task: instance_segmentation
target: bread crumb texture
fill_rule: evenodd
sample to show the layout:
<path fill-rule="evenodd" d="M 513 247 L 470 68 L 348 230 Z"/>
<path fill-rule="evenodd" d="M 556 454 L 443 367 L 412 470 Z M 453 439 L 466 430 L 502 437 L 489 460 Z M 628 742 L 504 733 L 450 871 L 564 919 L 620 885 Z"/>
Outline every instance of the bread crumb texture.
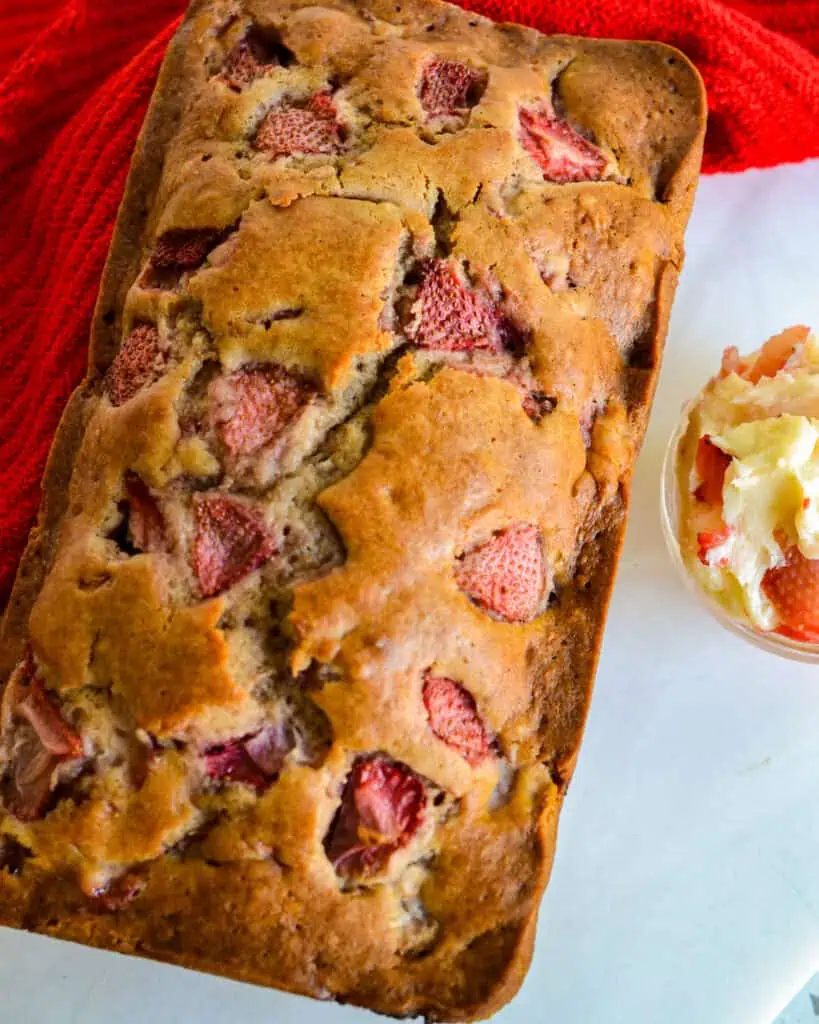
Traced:
<path fill-rule="evenodd" d="M 550 868 L 558 809 L 577 754 L 627 504 L 631 467 L 645 427 L 701 153 L 704 113 L 700 79 L 680 54 L 660 46 L 547 37 L 430 0 L 308 3 L 292 0 L 209 0 L 194 3 L 169 53 L 137 155 L 99 303 L 76 441 L 57 441 L 51 474 L 70 465 L 68 488 L 50 487 L 6 625 L 0 756 L 0 919 L 4 923 L 398 1014 L 462 1020 L 490 1013 L 516 991 L 530 956 L 537 905 Z"/>

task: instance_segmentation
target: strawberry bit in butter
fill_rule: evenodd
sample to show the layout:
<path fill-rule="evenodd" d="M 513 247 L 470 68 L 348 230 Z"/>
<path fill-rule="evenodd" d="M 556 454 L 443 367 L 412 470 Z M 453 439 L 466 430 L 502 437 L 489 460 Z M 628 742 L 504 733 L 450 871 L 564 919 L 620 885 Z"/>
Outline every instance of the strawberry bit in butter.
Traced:
<path fill-rule="evenodd" d="M 786 551 L 784 565 L 768 570 L 763 578 L 762 589 L 777 610 L 781 621 L 776 632 L 800 641 L 815 643 L 819 642 L 819 559 L 806 559 L 797 546 L 791 546 Z"/>
<path fill-rule="evenodd" d="M 699 560 L 705 565 L 723 568 L 728 566 L 729 560 L 724 551 L 733 534 L 729 527 L 723 525 L 717 529 L 697 531 L 697 552 Z"/>
<path fill-rule="evenodd" d="M 696 468 L 701 480 L 694 492 L 695 498 L 707 504 L 722 506 L 722 494 L 726 472 L 731 462 L 731 456 L 715 445 L 709 436 L 705 436 L 699 439 L 696 455 Z"/>
<path fill-rule="evenodd" d="M 695 469 L 698 482 L 693 489 L 693 497 L 696 502 L 692 518 L 696 526 L 697 555 L 702 565 L 724 568 L 729 564 L 727 552 L 733 531 L 723 520 L 723 490 L 726 473 L 732 462 L 731 456 L 718 447 L 707 434 L 698 440 L 695 458 Z"/>
<path fill-rule="evenodd" d="M 702 588 L 720 603 L 731 616 L 763 632 L 774 632 L 804 642 L 819 642 L 819 516 L 816 511 L 819 494 L 819 341 L 807 327 L 791 327 L 767 341 L 759 351 L 745 358 L 734 348 L 725 349 L 720 372 L 706 387 L 690 410 L 688 428 L 679 446 L 678 476 L 681 498 L 680 540 L 685 561 Z"/>
<path fill-rule="evenodd" d="M 785 369 L 798 353 L 810 335 L 810 329 L 804 326 L 794 326 L 769 339 L 757 354 L 745 361 L 741 358 L 736 347 L 727 348 L 722 357 L 721 378 L 734 373 L 756 385 L 764 377 L 775 377 L 781 370 Z"/>

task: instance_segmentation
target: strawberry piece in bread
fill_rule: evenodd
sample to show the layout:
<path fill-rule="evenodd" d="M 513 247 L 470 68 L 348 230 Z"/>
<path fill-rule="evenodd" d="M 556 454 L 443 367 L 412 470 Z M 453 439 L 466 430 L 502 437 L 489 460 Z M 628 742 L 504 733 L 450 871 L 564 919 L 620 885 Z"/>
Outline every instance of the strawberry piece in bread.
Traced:
<path fill-rule="evenodd" d="M 537 390 L 527 390 L 521 387 L 522 403 L 523 409 L 533 422 L 538 423 L 550 412 L 555 408 L 556 401 L 541 391 Z M 513 378 L 513 383 L 516 383 Z"/>
<path fill-rule="evenodd" d="M 484 761 L 492 753 L 492 741 L 478 713 L 475 700 L 466 688 L 450 678 L 427 675 L 423 685 L 423 699 L 431 729 L 443 742 L 458 752 L 473 767 Z"/>
<path fill-rule="evenodd" d="M 240 91 L 279 65 L 279 61 L 269 54 L 263 40 L 250 30 L 234 47 L 226 59 L 221 71 L 221 75 L 226 84 L 236 91 Z"/>
<path fill-rule="evenodd" d="M 806 558 L 794 544 L 785 551 L 785 564 L 768 570 L 762 580 L 762 589 L 778 613 L 780 620 L 776 633 L 804 642 L 819 643 L 819 560 Z"/>
<path fill-rule="evenodd" d="M 281 771 L 288 753 L 295 747 L 295 741 L 291 730 L 285 722 L 269 725 L 246 737 L 210 747 L 204 753 L 205 768 L 210 778 L 219 781 L 239 782 L 251 786 L 260 792 L 267 788 L 277 777 Z"/>
<path fill-rule="evenodd" d="M 425 267 L 423 276 L 406 330 L 407 336 L 422 348 L 435 349 L 452 352 L 460 352 L 484 349 L 500 352 L 503 344 L 502 317 L 487 296 L 469 286 L 460 264 L 452 260 L 429 260 Z"/>
<path fill-rule="evenodd" d="M 600 149 L 581 135 L 566 121 L 558 117 L 549 104 L 543 102 L 537 105 L 521 108 L 519 112 L 519 125 L 520 139 L 524 148 L 539 166 L 546 180 L 560 184 L 588 181 L 599 181 L 604 177 L 607 169 L 607 159 Z"/>
<path fill-rule="evenodd" d="M 219 781 L 238 782 L 252 787 L 258 792 L 262 792 L 269 784 L 270 780 L 249 754 L 241 740 L 234 740 L 209 748 L 204 755 L 206 772 L 210 778 Z"/>
<path fill-rule="evenodd" d="M 163 516 L 156 501 L 144 481 L 135 473 L 127 473 L 125 483 L 128 508 L 128 531 L 131 542 L 138 551 L 153 552 L 165 550 L 165 524 Z"/>
<path fill-rule="evenodd" d="M 268 778 L 276 777 L 280 773 L 287 755 L 295 747 L 295 739 L 291 730 L 286 723 L 278 723 L 265 727 L 244 741 L 245 748 L 252 759 Z"/>
<path fill-rule="evenodd" d="M 474 68 L 460 61 L 438 59 L 431 62 L 424 68 L 420 89 L 420 100 L 428 119 L 444 117 L 462 116 L 477 103 L 486 83 L 486 75 Z"/>
<path fill-rule="evenodd" d="M 162 270 L 191 271 L 200 267 L 212 249 L 217 247 L 225 232 L 211 228 L 201 229 L 172 229 L 162 234 L 155 244 L 151 257 L 151 264 L 156 268 Z"/>
<path fill-rule="evenodd" d="M 256 148 L 273 158 L 281 156 L 331 154 L 339 152 L 342 144 L 342 126 L 338 120 L 335 105 L 328 95 L 320 93 L 313 96 L 304 107 L 284 105 L 271 109 L 260 124 L 255 139 Z"/>
<path fill-rule="evenodd" d="M 281 367 L 273 365 L 264 367 L 242 368 L 212 381 L 209 389 L 210 417 L 214 429 L 229 453 L 234 456 L 247 455 L 278 439 L 305 408 L 313 392 L 309 387 Z"/>
<path fill-rule="evenodd" d="M 89 894 L 92 910 L 99 913 L 115 913 L 123 910 L 130 905 L 145 887 L 147 881 L 134 871 L 128 871 L 96 889 Z"/>
<path fill-rule="evenodd" d="M 463 555 L 456 569 L 456 580 L 460 588 L 479 606 L 508 622 L 528 622 L 539 613 L 546 588 L 546 570 L 538 528 L 530 524 L 519 524 L 499 532 L 489 540 Z"/>
<path fill-rule="evenodd" d="M 194 500 L 195 528 L 191 563 L 203 596 L 208 597 L 221 593 L 261 566 L 278 551 L 277 544 L 259 513 L 239 501 L 217 495 L 197 495 Z"/>
<path fill-rule="evenodd" d="M 167 352 L 161 342 L 158 330 L 153 325 L 141 324 L 134 328 L 122 344 L 106 375 L 105 388 L 112 404 L 116 406 L 120 406 L 131 399 L 144 388 L 154 383 L 163 374 L 167 361 Z"/>
<path fill-rule="evenodd" d="M 72 758 L 81 756 L 83 749 L 82 739 L 65 721 L 39 677 L 35 675 L 31 679 L 21 696 L 14 710 L 17 716 L 24 719 L 31 725 L 44 749 L 53 756 L 63 758 Z"/>
<path fill-rule="evenodd" d="M 9 810 L 21 821 L 33 821 L 45 815 L 52 794 L 59 781 L 58 770 L 62 765 L 79 760 L 83 755 L 82 738 L 66 721 L 36 672 L 31 659 L 27 658 L 8 683 L 8 693 L 4 699 L 6 727 L 4 736 L 10 770 L 6 797 Z"/>
<path fill-rule="evenodd" d="M 325 850 L 337 873 L 343 877 L 369 877 L 385 868 L 394 852 L 408 843 L 416 833 L 422 821 L 427 799 L 424 783 L 407 765 L 376 754 L 361 757 L 355 762 L 345 785 L 339 809 L 324 840 Z"/>

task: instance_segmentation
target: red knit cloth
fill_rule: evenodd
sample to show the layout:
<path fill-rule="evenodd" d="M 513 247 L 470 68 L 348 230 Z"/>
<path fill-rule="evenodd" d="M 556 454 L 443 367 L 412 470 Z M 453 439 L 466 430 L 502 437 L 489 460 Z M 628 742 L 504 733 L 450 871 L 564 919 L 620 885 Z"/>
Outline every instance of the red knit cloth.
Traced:
<path fill-rule="evenodd" d="M 4 601 L 40 499 L 39 484 L 50 442 L 67 398 L 84 373 L 90 316 L 131 154 L 165 48 L 186 0 L 0 0 L 0 331 L 0 607 Z M 462 5 L 499 20 L 515 20 L 549 32 L 663 40 L 678 46 L 697 63 L 707 83 L 711 109 L 706 160 L 707 171 L 732 171 L 819 156 L 819 0 L 461 0 Z"/>

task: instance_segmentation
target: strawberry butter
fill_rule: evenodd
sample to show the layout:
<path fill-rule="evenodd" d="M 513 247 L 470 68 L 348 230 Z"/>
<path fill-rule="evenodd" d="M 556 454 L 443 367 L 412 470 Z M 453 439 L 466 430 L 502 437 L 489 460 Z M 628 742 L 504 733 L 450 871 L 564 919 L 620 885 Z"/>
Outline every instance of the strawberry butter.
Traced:
<path fill-rule="evenodd" d="M 793 327 L 770 339 L 760 350 L 744 358 L 733 347 L 725 351 L 721 369 L 689 408 L 687 427 L 679 443 L 677 467 L 680 519 L 678 528 L 681 555 L 693 578 L 732 618 L 762 633 L 773 633 L 806 643 L 819 643 L 819 339 L 805 327 Z"/>

